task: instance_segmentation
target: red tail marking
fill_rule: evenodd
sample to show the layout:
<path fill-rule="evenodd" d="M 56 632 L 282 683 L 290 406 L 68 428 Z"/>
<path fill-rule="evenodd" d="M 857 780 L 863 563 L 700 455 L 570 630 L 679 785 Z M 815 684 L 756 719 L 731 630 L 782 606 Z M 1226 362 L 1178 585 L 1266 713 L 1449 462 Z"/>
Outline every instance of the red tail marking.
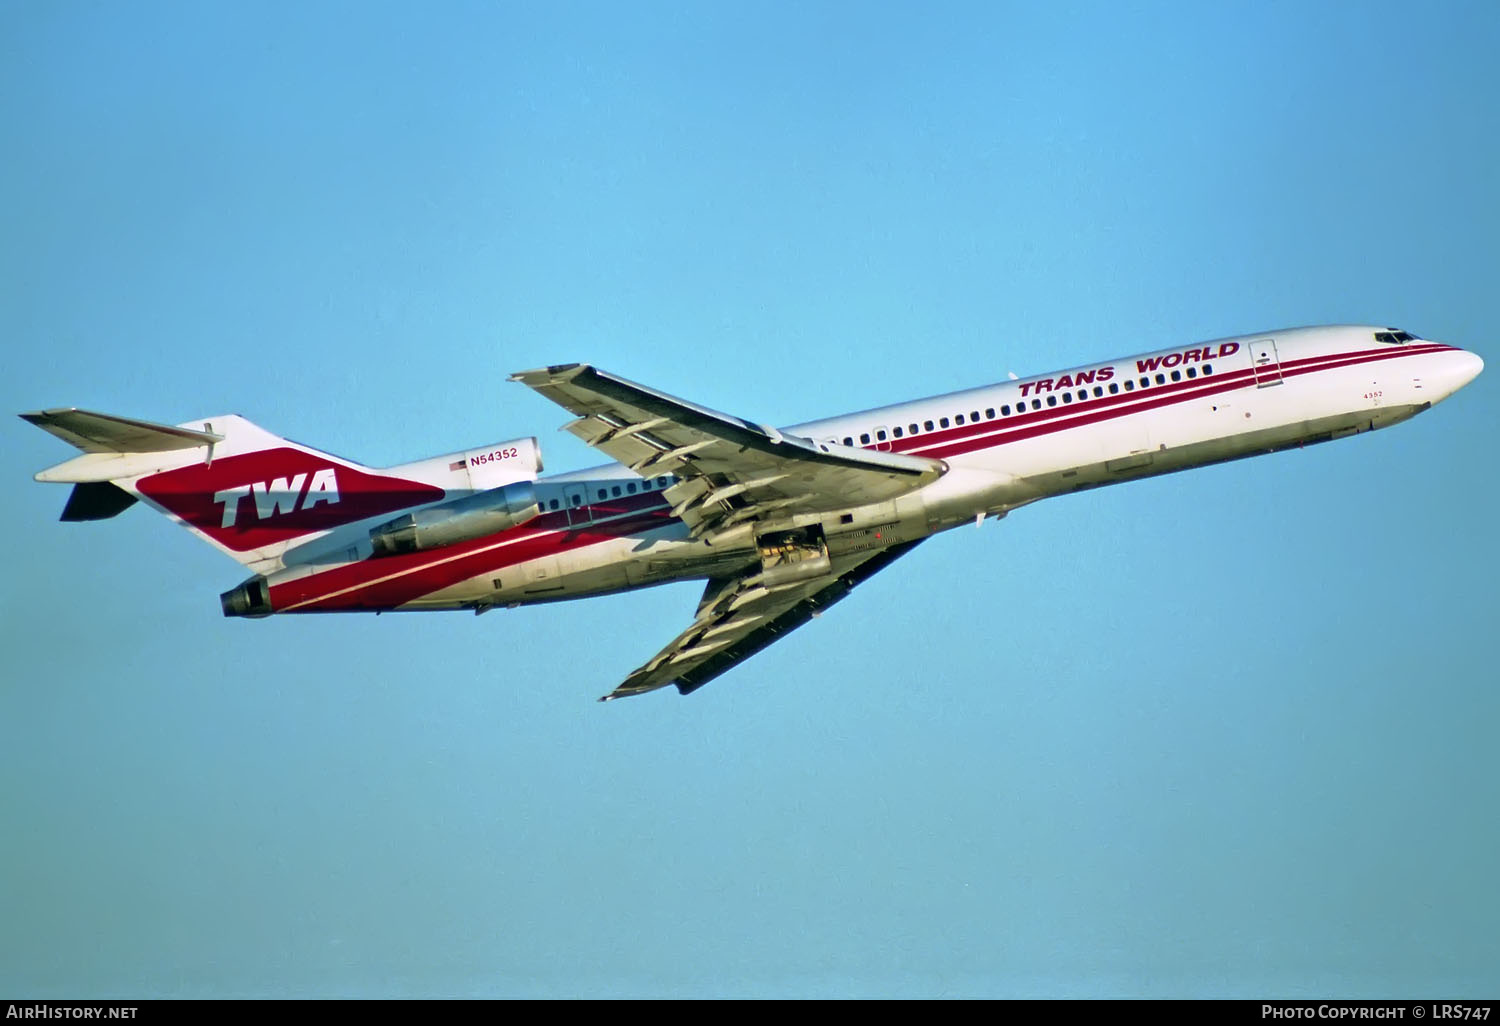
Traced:
<path fill-rule="evenodd" d="M 211 466 L 196 465 L 148 476 L 136 485 L 142 494 L 231 550 L 245 551 L 443 498 L 444 489 L 418 482 L 373 474 L 353 467 L 333 463 L 325 457 L 284 447 L 215 460 Z"/>

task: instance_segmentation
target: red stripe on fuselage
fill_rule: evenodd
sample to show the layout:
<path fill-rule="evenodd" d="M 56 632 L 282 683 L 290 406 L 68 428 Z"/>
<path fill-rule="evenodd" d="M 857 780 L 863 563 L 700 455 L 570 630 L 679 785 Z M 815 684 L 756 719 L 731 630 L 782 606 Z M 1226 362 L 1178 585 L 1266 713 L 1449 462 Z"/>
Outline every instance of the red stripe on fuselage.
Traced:
<path fill-rule="evenodd" d="M 893 451 L 938 458 L 949 457 L 1159 408 L 1194 399 L 1236 390 L 1271 380 L 1276 374 L 1275 367 L 1248 368 L 1157 385 L 1058 405 L 901 440 L 901 446 Z M 1283 378 L 1407 356 L 1425 355 L 1454 349 L 1449 346 L 1429 346 L 1387 350 L 1369 350 L 1282 361 L 1279 376 Z"/>
<path fill-rule="evenodd" d="M 668 502 L 658 492 L 576 508 L 592 517 L 620 517 L 606 522 L 569 525 L 567 511 L 549 512 L 526 526 L 430 552 L 363 560 L 273 587 L 270 595 L 275 610 L 304 612 L 390 609 L 473 577 L 496 572 L 527 561 L 657 529 L 671 523 Z M 900 451 L 941 458 L 960 455 L 1249 387 L 1274 375 L 1275 367 L 1247 368 L 1063 404 L 901 440 Z M 1282 379 L 1366 363 L 1453 350 L 1452 346 L 1428 345 L 1330 354 L 1280 362 Z"/>
<path fill-rule="evenodd" d="M 432 551 L 367 559 L 271 587 L 271 605 L 279 611 L 320 611 L 388 609 L 469 578 L 547 556 L 655 529 L 670 523 L 669 506 L 658 492 L 588 507 L 602 522 L 568 526 L 566 511 L 551 512 L 522 527 Z"/>

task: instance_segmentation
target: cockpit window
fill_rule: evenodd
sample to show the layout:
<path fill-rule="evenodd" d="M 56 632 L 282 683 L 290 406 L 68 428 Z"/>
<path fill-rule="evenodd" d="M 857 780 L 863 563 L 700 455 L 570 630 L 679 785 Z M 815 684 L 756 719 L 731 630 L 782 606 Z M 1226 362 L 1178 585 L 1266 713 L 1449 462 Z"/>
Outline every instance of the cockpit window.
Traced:
<path fill-rule="evenodd" d="M 1387 344 L 1403 344 L 1414 340 L 1416 336 L 1403 330 L 1395 329 L 1374 332 L 1375 341 Z"/>

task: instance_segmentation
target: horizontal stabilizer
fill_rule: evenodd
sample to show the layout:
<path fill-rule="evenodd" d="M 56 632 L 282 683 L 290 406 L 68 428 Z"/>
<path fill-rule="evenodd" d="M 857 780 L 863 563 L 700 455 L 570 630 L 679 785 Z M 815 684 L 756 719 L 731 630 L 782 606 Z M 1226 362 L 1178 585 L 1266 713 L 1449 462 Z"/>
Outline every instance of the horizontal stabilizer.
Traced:
<path fill-rule="evenodd" d="M 60 408 L 20 414 L 22 418 L 87 453 L 140 453 L 163 452 L 195 448 L 220 442 L 224 437 L 209 430 L 201 431 L 70 408 Z"/>
<path fill-rule="evenodd" d="M 123 489 L 109 482 L 77 483 L 71 492 L 60 519 L 67 522 L 99 520 L 114 517 L 138 501 L 136 497 Z"/>

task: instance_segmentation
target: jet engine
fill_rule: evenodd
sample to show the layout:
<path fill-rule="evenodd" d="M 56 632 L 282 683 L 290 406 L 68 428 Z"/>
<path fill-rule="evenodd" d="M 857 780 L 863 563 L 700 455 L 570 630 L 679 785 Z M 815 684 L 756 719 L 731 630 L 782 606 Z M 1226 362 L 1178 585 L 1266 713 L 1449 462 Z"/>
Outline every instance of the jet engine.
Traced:
<path fill-rule="evenodd" d="M 435 549 L 492 534 L 520 525 L 539 515 L 540 507 L 532 481 L 519 481 L 400 516 L 371 530 L 370 537 L 375 556 L 387 556 Z"/>

